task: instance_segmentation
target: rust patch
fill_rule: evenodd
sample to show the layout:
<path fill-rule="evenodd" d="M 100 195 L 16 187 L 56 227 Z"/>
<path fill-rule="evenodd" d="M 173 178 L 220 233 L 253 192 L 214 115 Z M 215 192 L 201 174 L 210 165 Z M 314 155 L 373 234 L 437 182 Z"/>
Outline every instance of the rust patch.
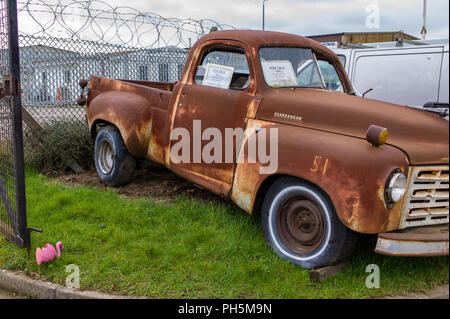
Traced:
<path fill-rule="evenodd" d="M 346 193 L 347 198 L 346 201 L 346 205 L 348 209 L 346 213 L 346 219 L 349 226 L 353 229 L 358 229 L 360 228 L 359 224 L 360 208 L 360 194 L 355 192 L 351 192 L 347 194 Z"/>

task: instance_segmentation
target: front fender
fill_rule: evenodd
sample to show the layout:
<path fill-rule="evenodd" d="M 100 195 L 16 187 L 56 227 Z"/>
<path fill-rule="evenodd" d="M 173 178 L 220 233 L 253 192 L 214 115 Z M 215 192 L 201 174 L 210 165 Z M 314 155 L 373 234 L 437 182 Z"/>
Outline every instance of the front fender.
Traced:
<path fill-rule="evenodd" d="M 135 93 L 120 91 L 108 91 L 95 96 L 90 103 L 87 112 L 87 118 L 91 131 L 95 130 L 95 125 L 100 122 L 107 122 L 116 126 L 119 130 L 124 140 L 128 152 L 134 156 L 142 158 L 146 156 L 151 135 L 152 117 L 152 111 L 147 99 Z"/>
<path fill-rule="evenodd" d="M 387 209 L 384 199 L 384 190 L 386 179 L 394 169 L 399 168 L 407 174 L 409 165 L 406 155 L 400 150 L 389 145 L 375 147 L 363 139 L 299 127 L 254 120 L 250 120 L 247 127 L 254 127 L 258 125 L 262 128 L 278 129 L 278 167 L 273 174 L 294 176 L 314 184 L 324 191 L 330 198 L 342 223 L 354 231 L 373 234 L 398 229 L 402 211 L 402 203 L 398 202 L 392 209 Z M 239 206 L 248 212 L 252 213 L 258 191 L 264 181 L 272 175 L 260 174 L 261 163 L 248 163 L 246 157 L 244 162 L 237 165 L 231 196 L 232 200 Z M 249 134 L 256 134 L 251 129 Z M 246 147 L 246 140 L 242 147 Z"/>

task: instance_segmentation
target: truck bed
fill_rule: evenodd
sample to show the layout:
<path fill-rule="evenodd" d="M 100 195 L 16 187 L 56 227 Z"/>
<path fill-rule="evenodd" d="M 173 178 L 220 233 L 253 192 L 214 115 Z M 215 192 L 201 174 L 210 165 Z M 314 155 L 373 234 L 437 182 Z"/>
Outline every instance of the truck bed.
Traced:
<path fill-rule="evenodd" d="M 168 103 L 175 85 L 176 83 L 155 82 L 147 81 L 130 80 L 120 79 L 112 79 L 96 76 L 92 76 L 90 82 L 89 98 L 87 103 L 89 109 L 90 102 L 97 96 L 106 92 L 126 92 L 138 95 L 148 100 L 148 107 L 156 107 L 164 110 L 168 110 Z"/>
<path fill-rule="evenodd" d="M 135 84 L 151 88 L 153 88 L 161 90 L 173 92 L 173 88 L 176 83 L 158 82 L 147 81 L 131 80 L 120 79 L 119 81 Z"/>
<path fill-rule="evenodd" d="M 117 80 L 96 76 L 91 76 L 87 106 L 88 122 L 90 126 L 96 122 L 112 123 L 119 128 L 130 153 L 134 156 L 140 158 L 147 157 L 156 162 L 164 164 L 165 154 L 169 141 L 169 106 L 175 83 L 128 80 Z"/>

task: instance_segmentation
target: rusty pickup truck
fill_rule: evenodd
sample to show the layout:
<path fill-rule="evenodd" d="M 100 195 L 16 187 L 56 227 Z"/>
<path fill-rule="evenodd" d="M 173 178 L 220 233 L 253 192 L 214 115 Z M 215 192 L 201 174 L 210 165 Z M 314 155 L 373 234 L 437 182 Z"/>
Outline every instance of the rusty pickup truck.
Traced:
<path fill-rule="evenodd" d="M 86 106 L 87 121 L 95 142 L 95 166 L 102 181 L 113 186 L 126 184 L 132 178 L 137 159 L 146 158 L 164 165 L 178 175 L 233 202 L 249 214 L 260 214 L 263 234 L 269 246 L 282 258 L 308 269 L 335 264 L 348 258 L 354 249 L 359 233 L 378 235 L 375 252 L 393 256 L 426 256 L 449 255 L 449 123 L 445 119 L 413 109 L 356 96 L 339 59 L 334 53 L 319 43 L 297 35 L 273 32 L 232 30 L 213 32 L 201 38 L 191 49 L 180 80 L 174 83 L 117 80 L 94 76 L 88 81 L 79 81 L 83 91 L 78 103 Z M 88 97 L 83 93 L 88 84 Z"/>

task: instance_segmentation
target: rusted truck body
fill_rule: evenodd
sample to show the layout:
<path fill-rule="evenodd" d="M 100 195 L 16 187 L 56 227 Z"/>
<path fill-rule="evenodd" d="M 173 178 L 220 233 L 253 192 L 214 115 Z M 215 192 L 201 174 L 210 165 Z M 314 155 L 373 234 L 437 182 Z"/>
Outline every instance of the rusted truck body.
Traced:
<path fill-rule="evenodd" d="M 168 83 L 116 80 L 91 76 L 86 108 L 87 122 L 96 141 L 95 162 L 101 179 L 112 186 L 128 183 L 137 158 L 146 158 L 162 164 L 180 176 L 232 201 L 249 214 L 260 213 L 266 241 L 279 256 L 306 268 L 314 268 L 333 264 L 348 258 L 354 247 L 357 233 L 378 234 L 376 252 L 396 256 L 425 256 L 448 255 L 449 191 L 449 123 L 436 116 L 401 106 L 355 96 L 350 82 L 337 56 L 331 51 L 317 42 L 297 35 L 258 31 L 218 31 L 201 38 L 191 50 L 180 81 L 175 83 Z M 172 136 L 175 129 L 182 128 L 194 139 L 196 121 L 201 121 L 202 128 L 213 128 L 224 135 L 227 129 L 243 129 L 245 133 L 240 143 L 236 137 L 232 143 L 241 157 L 234 156 L 227 162 L 195 160 L 196 154 L 210 142 L 207 138 L 189 147 L 188 161 L 175 160 L 171 150 L 180 140 L 180 136 Z M 277 130 L 277 144 L 266 143 L 265 148 L 277 148 L 277 167 L 269 172 L 262 172 L 263 162 L 249 157 L 250 141 L 264 129 Z M 212 69 L 223 74 L 215 78 L 206 73 Z M 225 79 L 228 71 L 231 75 L 228 83 Z M 222 144 L 223 155 L 228 152 Z"/>

